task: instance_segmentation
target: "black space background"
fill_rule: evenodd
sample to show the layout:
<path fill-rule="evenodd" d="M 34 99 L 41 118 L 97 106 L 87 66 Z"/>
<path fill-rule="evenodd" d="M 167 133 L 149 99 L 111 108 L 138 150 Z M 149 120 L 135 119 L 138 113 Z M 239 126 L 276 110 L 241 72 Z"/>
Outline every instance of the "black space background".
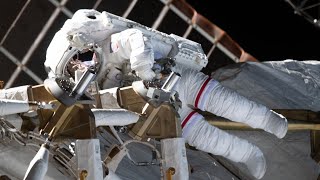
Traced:
<path fill-rule="evenodd" d="M 317 27 L 310 23 L 302 17 L 295 14 L 291 6 L 284 0 L 271 0 L 267 1 L 253 0 L 242 1 L 232 0 L 184 0 L 188 3 L 202 15 L 221 28 L 236 42 L 247 52 L 254 56 L 260 61 L 275 61 L 288 59 L 303 60 L 320 60 L 320 27 Z M 16 57 L 18 61 L 21 61 L 45 24 L 56 8 L 52 3 L 46 0 L 31 0 L 25 11 L 2 45 L 7 50 Z M 47 48 L 54 35 L 64 23 L 68 17 L 62 13 L 60 13 L 31 57 L 26 66 L 44 80 L 47 75 L 44 69 L 43 64 Z M 148 0 L 139 0 L 135 7 L 129 15 L 129 19 L 150 27 L 162 9 L 163 5 L 160 1 Z M 16 1 L 7 1 L 0 8 L 0 39 L 2 39 L 26 1 L 22 0 Z M 168 13 L 167 18 L 159 30 L 168 34 L 173 33 L 182 36 L 189 25 L 185 22 L 177 21 L 177 16 L 173 13 Z M 107 0 L 102 0 L 97 9 L 99 12 L 104 10 L 117 15 L 122 15 L 132 0 L 119 0 L 115 1 Z M 17 66 L 2 53 L 0 53 L 0 79 L 7 83 Z M 74 13 L 77 9 L 93 7 L 97 0 L 69 0 L 65 6 Z M 12 86 L 18 86 L 27 84 L 34 85 L 38 83 L 22 71 L 14 82 Z M 218 68 L 230 63 L 229 61 L 222 59 L 216 58 L 213 62 L 214 69 Z M 208 50 L 212 46 L 206 46 L 206 42 L 194 40 L 202 44 L 204 49 Z"/>
<path fill-rule="evenodd" d="M 232 0 L 207 1 L 193 0 L 185 0 L 196 9 L 198 13 L 202 15 L 221 28 L 225 31 L 246 51 L 261 61 L 274 61 L 286 59 L 305 60 L 320 60 L 320 28 L 310 23 L 301 16 L 294 14 L 294 11 L 285 0 L 271 0 L 267 1 L 253 0 L 242 1 Z"/>

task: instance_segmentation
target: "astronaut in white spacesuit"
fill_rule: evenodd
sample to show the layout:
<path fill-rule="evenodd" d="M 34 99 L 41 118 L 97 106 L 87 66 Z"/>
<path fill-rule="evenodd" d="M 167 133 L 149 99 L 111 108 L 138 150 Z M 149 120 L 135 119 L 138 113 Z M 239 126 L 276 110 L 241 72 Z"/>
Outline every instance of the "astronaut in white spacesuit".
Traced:
<path fill-rule="evenodd" d="M 70 70 L 74 68 L 78 69 L 85 68 L 91 64 L 98 66 L 96 79 L 102 89 L 125 86 L 124 80 L 131 75 L 133 80 L 137 77 L 149 81 L 163 78 L 161 74 L 154 69 L 157 59 L 170 57 L 177 61 L 172 70 L 180 74 L 182 78 L 174 88 L 177 92 L 182 103 L 179 113 L 181 121 L 183 136 L 188 144 L 202 151 L 222 156 L 235 162 L 240 162 L 245 164 L 253 176 L 259 179 L 263 177 L 266 171 L 266 161 L 262 152 L 258 147 L 245 140 L 210 125 L 203 116 L 194 110 L 198 109 L 210 112 L 216 115 L 235 121 L 245 123 L 254 128 L 262 129 L 273 134 L 278 138 L 283 138 L 287 131 L 287 120 L 281 115 L 260 104 L 249 100 L 233 91 L 220 85 L 219 82 L 200 72 L 201 68 L 205 66 L 207 60 L 201 48 L 188 50 L 188 46 L 183 47 L 176 42 L 181 41 L 186 44 L 195 42 L 173 35 L 168 35 L 148 28 L 136 23 L 105 12 L 100 13 L 94 10 L 83 9 L 76 12 L 72 18 L 67 20 L 61 29 L 56 33 L 47 50 L 45 65 L 50 77 L 73 76 Z M 93 54 L 89 59 L 82 59 L 81 54 L 92 50 Z M 188 55 L 192 57 L 190 62 Z"/>

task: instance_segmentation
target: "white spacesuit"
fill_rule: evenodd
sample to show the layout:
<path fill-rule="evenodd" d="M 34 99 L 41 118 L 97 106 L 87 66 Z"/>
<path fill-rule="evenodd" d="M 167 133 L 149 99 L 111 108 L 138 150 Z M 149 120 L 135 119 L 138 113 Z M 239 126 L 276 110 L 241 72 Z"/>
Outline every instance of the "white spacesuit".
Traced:
<path fill-rule="evenodd" d="M 234 121 L 245 123 L 254 128 L 262 129 L 275 135 L 279 138 L 283 138 L 287 131 L 287 119 L 262 105 L 249 100 L 233 91 L 220 85 L 219 82 L 200 72 L 201 68 L 206 65 L 207 59 L 197 43 L 174 35 L 168 35 L 143 26 L 139 24 L 105 12 L 100 13 L 94 10 L 83 9 L 76 12 L 72 18 L 67 20 L 61 29 L 56 33 L 47 50 L 45 65 L 50 77 L 72 76 L 72 69 L 76 65 L 85 68 L 87 63 L 78 64 L 74 62 L 78 60 L 86 61 L 97 66 L 97 81 L 102 89 L 123 86 L 128 79 L 134 80 L 138 77 L 144 80 L 162 79 L 161 74 L 153 69 L 157 59 L 169 57 L 175 59 L 177 65 L 171 69 L 180 74 L 182 78 L 174 88 L 178 92 L 182 105 L 179 112 L 184 137 L 187 143 L 202 151 L 223 156 L 235 162 L 241 162 L 245 164 L 253 176 L 259 179 L 263 177 L 266 171 L 266 161 L 260 149 L 246 140 L 237 137 L 213 126 L 208 123 L 201 114 L 197 113 L 195 109 L 207 111 Z M 91 59 L 81 59 L 81 54 L 92 50 L 93 54 Z M 74 63 L 70 69 L 70 60 Z"/>

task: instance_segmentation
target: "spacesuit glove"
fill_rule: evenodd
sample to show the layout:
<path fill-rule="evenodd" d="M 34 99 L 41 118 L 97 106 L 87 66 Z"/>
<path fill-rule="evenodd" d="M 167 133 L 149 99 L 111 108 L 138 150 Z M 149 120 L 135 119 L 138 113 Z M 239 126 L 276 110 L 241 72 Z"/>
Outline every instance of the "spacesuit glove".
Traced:
<path fill-rule="evenodd" d="M 141 66 L 135 69 L 137 76 L 141 78 L 143 80 L 151 80 L 156 76 L 155 72 L 151 69 L 149 65 L 143 65 L 145 66 Z"/>

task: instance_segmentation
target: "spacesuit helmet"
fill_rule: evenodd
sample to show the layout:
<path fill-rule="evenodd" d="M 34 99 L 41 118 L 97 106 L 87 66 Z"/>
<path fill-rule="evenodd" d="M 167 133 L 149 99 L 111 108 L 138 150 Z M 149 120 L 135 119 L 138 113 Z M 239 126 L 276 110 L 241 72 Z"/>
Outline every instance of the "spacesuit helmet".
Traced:
<path fill-rule="evenodd" d="M 98 71 L 102 63 L 103 59 L 103 53 L 102 48 L 104 44 L 105 39 L 109 37 L 113 26 L 109 21 L 108 15 L 105 11 L 101 13 L 95 10 L 91 9 L 83 9 L 76 11 L 72 18 L 67 20 L 62 27 L 54 36 L 47 49 L 46 55 L 46 59 L 44 63 L 49 78 L 55 77 L 70 76 L 72 75 L 72 71 L 75 67 L 84 68 L 82 65 L 87 64 L 91 61 Z M 88 56 L 90 53 L 92 56 L 91 60 L 87 58 L 83 59 L 82 60 L 81 56 Z M 69 68 L 73 66 L 71 65 L 76 65 L 72 68 Z M 84 61 L 87 63 L 80 63 Z"/>
<path fill-rule="evenodd" d="M 105 62 L 105 57 L 102 49 L 105 45 L 105 41 L 110 35 L 112 27 L 108 21 L 107 13 L 103 12 L 101 13 L 95 10 L 85 9 L 81 9 L 76 12 L 71 19 L 67 20 L 59 31 L 54 36 L 47 49 L 46 55 L 46 59 L 44 63 L 49 78 L 45 81 L 45 85 L 58 100 L 67 105 L 71 105 L 73 103 L 84 93 L 87 86 L 94 80 Z M 64 99 L 71 99 L 66 102 Z"/>

